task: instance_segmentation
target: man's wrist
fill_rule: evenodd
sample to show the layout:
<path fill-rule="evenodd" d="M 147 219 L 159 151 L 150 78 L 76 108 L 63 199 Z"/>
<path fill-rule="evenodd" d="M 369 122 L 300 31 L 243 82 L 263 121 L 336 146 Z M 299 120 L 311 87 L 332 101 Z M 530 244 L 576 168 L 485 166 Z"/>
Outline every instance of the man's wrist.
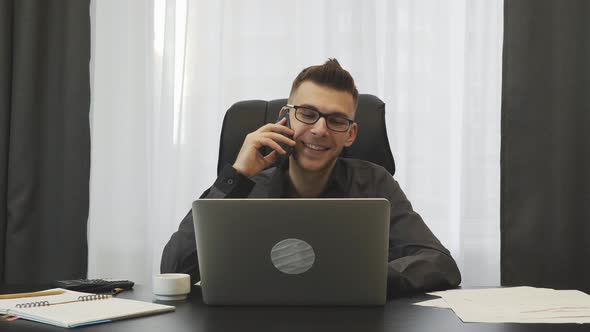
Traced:
<path fill-rule="evenodd" d="M 217 179 L 214 184 L 217 189 L 230 197 L 237 195 L 241 196 L 246 195 L 250 192 L 253 187 L 255 183 L 247 177 L 240 173 L 231 165 L 227 164 L 221 171 Z"/>
<path fill-rule="evenodd" d="M 236 164 L 230 166 L 236 171 L 234 172 L 236 172 L 241 175 L 247 178 L 251 177 L 252 175 L 247 173 L 245 170 L 238 165 Z"/>

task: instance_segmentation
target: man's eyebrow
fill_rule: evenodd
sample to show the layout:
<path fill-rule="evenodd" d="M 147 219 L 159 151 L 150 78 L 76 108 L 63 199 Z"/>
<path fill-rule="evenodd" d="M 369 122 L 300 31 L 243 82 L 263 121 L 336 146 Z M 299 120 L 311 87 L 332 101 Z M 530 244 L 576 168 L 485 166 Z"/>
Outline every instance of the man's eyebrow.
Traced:
<path fill-rule="evenodd" d="M 303 104 L 299 105 L 299 106 L 317 111 L 323 114 L 326 114 L 318 110 L 318 108 L 313 105 L 309 104 Z M 331 115 L 337 115 L 346 118 L 348 118 L 347 114 L 340 112 L 336 111 L 338 112 L 328 113 Z"/>
<path fill-rule="evenodd" d="M 302 107 L 314 110 L 319 112 L 318 108 L 310 104 L 302 104 L 298 106 L 301 107 Z"/>

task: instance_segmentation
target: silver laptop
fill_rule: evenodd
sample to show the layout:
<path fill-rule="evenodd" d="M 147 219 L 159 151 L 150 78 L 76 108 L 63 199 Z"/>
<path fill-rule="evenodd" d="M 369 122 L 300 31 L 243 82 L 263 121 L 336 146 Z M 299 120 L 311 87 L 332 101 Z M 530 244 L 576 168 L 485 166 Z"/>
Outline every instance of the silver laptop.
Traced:
<path fill-rule="evenodd" d="M 384 305 L 386 298 L 386 289 L 390 203 L 385 199 L 200 199 L 193 203 L 193 217 L 195 229 L 203 299 L 205 303 L 213 305 Z"/>

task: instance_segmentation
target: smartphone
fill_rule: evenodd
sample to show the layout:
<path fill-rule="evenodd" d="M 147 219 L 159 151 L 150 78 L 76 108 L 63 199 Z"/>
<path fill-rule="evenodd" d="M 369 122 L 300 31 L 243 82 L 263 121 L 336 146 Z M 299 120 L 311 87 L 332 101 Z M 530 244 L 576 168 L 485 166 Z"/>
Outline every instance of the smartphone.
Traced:
<path fill-rule="evenodd" d="M 280 142 L 278 143 L 286 152 L 285 156 L 277 152 L 278 155 L 276 160 L 275 165 L 280 165 L 288 159 L 289 157 L 293 152 L 293 147 L 287 144 Z M 279 114 L 279 116 L 276 122 L 280 122 L 283 118 L 287 119 L 285 124 L 284 125 L 289 128 L 291 129 L 290 123 L 289 110 L 287 109 L 283 109 Z M 293 140 L 293 136 L 280 133 L 283 135 Z"/>

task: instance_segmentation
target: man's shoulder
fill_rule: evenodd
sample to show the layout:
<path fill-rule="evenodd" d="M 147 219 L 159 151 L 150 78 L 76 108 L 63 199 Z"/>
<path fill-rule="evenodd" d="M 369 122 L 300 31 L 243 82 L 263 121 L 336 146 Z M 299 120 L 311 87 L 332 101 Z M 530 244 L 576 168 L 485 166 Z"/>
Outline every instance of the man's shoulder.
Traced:
<path fill-rule="evenodd" d="M 383 167 L 377 164 L 365 160 L 350 158 L 339 158 L 340 163 L 344 166 L 346 170 L 355 174 L 359 173 L 359 175 L 362 174 L 369 176 L 391 176 L 391 174 Z"/>
<path fill-rule="evenodd" d="M 368 161 L 356 159 L 340 158 L 339 162 L 342 168 L 345 169 L 346 177 L 348 180 L 348 190 L 353 195 L 359 195 L 359 197 L 387 197 L 389 192 L 390 193 L 395 190 L 395 181 L 392 176 L 384 167 Z"/>
<path fill-rule="evenodd" d="M 348 179 L 351 190 L 362 190 L 362 188 L 372 188 L 376 190 L 380 190 L 380 188 L 388 188 L 393 186 L 395 182 L 392 175 L 383 167 L 374 163 L 364 160 L 348 158 L 340 158 L 340 162 L 345 170 L 347 180 Z"/>

